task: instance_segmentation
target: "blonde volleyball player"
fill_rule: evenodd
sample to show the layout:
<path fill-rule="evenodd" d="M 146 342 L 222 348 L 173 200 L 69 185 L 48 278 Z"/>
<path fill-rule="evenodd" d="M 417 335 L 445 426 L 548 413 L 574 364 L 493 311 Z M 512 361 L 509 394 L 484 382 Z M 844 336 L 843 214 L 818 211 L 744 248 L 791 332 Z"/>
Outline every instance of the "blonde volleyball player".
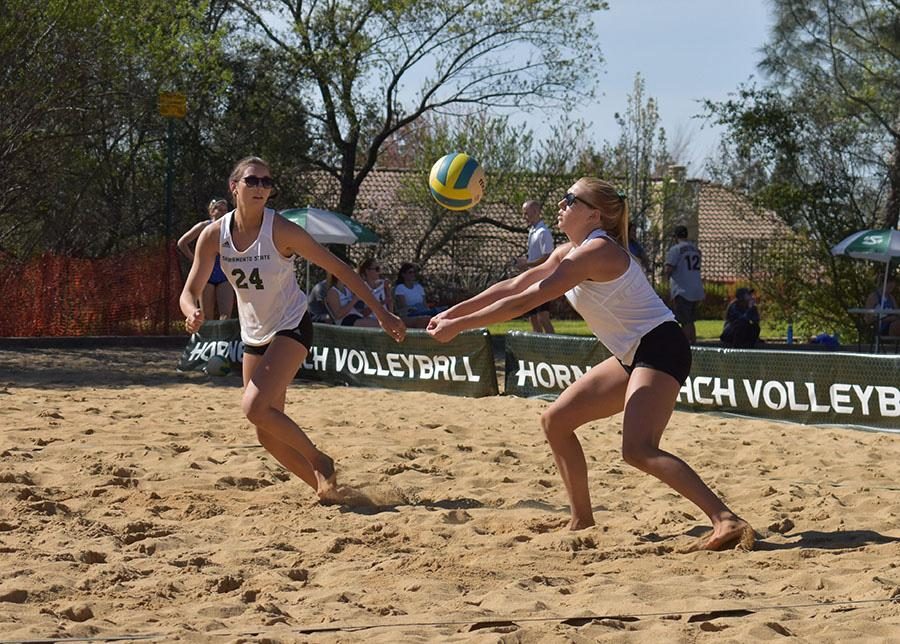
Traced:
<path fill-rule="evenodd" d="M 186 317 L 185 327 L 192 332 L 197 331 L 205 318 L 197 304 L 218 253 L 224 271 L 236 294 L 242 339 L 244 343 L 242 408 L 248 420 L 255 425 L 260 443 L 279 462 L 315 490 L 321 499 L 329 499 L 337 491 L 334 461 L 317 447 L 295 422 L 284 413 L 286 390 L 304 361 L 312 344 L 312 322 L 307 310 L 307 298 L 297 285 L 292 256 L 299 255 L 336 275 L 370 307 L 384 330 L 398 342 L 404 340 L 406 330 L 402 321 L 384 308 L 361 278 L 347 265 L 314 240 L 306 231 L 265 207 L 273 187 L 270 166 L 260 158 L 248 157 L 237 163 L 229 178 L 229 186 L 236 208 L 203 229 L 198 239 L 191 270 L 180 298 L 181 309 Z"/>
<path fill-rule="evenodd" d="M 462 331 L 518 317 L 542 303 L 564 294 L 614 356 L 599 364 L 565 390 L 545 411 L 540 420 L 563 480 L 571 506 L 570 530 L 579 530 L 594 525 L 584 452 L 574 431 L 583 424 L 624 411 L 622 455 L 629 464 L 660 479 L 700 508 L 711 519 L 713 532 L 694 547 L 713 550 L 736 546 L 752 547 L 754 534 L 748 523 L 736 516 L 684 461 L 658 447 L 673 410 L 678 392 L 690 372 L 691 350 L 672 313 L 651 288 L 639 264 L 627 251 L 628 210 L 624 199 L 609 182 L 587 177 L 579 179 L 559 203 L 558 224 L 570 241 L 556 248 L 547 261 L 513 278 L 499 283 L 431 319 L 427 331 L 437 340 L 447 342 Z"/>

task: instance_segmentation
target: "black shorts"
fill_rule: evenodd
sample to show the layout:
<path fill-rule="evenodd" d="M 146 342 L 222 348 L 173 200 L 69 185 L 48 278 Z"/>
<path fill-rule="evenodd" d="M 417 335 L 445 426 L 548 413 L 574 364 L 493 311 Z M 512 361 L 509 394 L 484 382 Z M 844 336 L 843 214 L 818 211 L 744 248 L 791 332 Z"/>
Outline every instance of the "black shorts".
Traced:
<path fill-rule="evenodd" d="M 637 367 L 649 368 L 669 374 L 683 386 L 690 373 L 692 358 L 690 345 L 679 325 L 673 321 L 668 321 L 661 324 L 643 336 L 636 351 L 632 365 L 626 365 L 620 361 L 623 367 L 629 374 Z"/>
<path fill-rule="evenodd" d="M 350 313 L 342 319 L 340 326 L 353 327 L 357 321 L 363 319 L 363 316 L 356 313 Z"/>
<path fill-rule="evenodd" d="M 531 317 L 545 311 L 550 312 L 550 303 L 546 302 L 539 305 L 533 309 L 529 311 L 526 315 L 526 317 Z"/>
<path fill-rule="evenodd" d="M 697 318 L 697 313 L 699 302 L 688 300 L 681 296 L 675 296 L 672 309 L 677 321 L 682 325 L 693 323 Z"/>
<path fill-rule="evenodd" d="M 313 324 L 312 319 L 308 311 L 304 315 L 296 328 L 282 330 L 275 333 L 275 336 L 282 336 L 290 338 L 296 341 L 305 347 L 308 352 L 311 348 L 313 340 Z M 244 349 L 245 353 L 249 353 L 255 355 L 264 355 L 271 342 L 265 345 L 255 346 L 245 345 Z"/>

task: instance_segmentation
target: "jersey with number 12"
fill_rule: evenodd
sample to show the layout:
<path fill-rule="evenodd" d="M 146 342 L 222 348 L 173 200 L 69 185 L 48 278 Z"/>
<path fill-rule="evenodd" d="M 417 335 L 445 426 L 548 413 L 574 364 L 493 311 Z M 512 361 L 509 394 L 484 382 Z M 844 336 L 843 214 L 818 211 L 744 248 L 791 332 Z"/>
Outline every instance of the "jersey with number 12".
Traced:
<path fill-rule="evenodd" d="M 689 241 L 680 241 L 669 249 L 666 258 L 665 263 L 673 268 L 670 278 L 670 293 L 672 297 L 680 296 L 689 301 L 700 301 L 704 299 L 704 291 L 701 276 L 701 253 L 695 244 Z"/>

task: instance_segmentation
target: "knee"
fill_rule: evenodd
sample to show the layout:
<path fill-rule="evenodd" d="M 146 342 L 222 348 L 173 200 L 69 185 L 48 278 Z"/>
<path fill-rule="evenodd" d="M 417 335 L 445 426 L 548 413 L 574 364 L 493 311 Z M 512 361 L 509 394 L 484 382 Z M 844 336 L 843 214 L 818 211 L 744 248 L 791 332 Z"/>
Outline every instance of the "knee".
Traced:
<path fill-rule="evenodd" d="M 636 443 L 623 442 L 622 449 L 622 456 L 624 461 L 628 464 L 642 471 L 648 471 L 652 458 L 654 454 L 657 450 L 648 445 L 644 445 Z"/>
<path fill-rule="evenodd" d="M 269 405 L 258 396 L 245 394 L 242 400 L 242 410 L 246 418 L 257 427 L 263 424 L 269 410 Z"/>
<path fill-rule="evenodd" d="M 552 445 L 560 436 L 562 431 L 560 422 L 552 410 L 545 410 L 542 414 L 540 418 L 541 427 L 547 441 Z"/>

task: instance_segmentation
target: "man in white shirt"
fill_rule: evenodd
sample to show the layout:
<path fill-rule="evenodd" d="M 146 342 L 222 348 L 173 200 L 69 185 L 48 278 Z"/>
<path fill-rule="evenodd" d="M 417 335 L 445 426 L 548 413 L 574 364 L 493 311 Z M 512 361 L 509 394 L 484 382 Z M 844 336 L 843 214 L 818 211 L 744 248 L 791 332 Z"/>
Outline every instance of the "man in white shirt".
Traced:
<path fill-rule="evenodd" d="M 554 249 L 553 236 L 541 217 L 541 206 L 537 201 L 529 200 L 524 203 L 522 207 L 523 215 L 529 227 L 527 255 L 517 258 L 516 267 L 522 272 L 541 264 L 550 256 Z M 549 303 L 544 303 L 527 313 L 534 332 L 543 333 L 556 333 L 550 318 Z"/>
<path fill-rule="evenodd" d="M 696 332 L 694 323 L 697 318 L 698 305 L 705 297 L 701 276 L 701 252 L 693 242 L 688 240 L 688 230 L 686 226 L 680 225 L 674 228 L 675 243 L 668 251 L 665 261 L 665 275 L 670 279 L 670 293 L 673 311 L 688 340 L 692 344 L 696 342 Z"/>

